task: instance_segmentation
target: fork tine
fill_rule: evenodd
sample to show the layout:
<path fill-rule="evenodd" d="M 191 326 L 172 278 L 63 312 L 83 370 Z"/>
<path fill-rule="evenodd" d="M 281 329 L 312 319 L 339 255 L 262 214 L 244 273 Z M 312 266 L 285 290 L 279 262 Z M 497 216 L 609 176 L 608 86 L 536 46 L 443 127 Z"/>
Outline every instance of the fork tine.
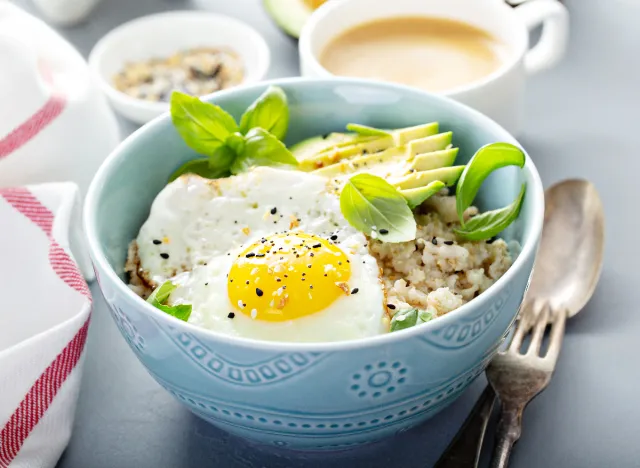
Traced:
<path fill-rule="evenodd" d="M 550 340 L 548 350 L 544 358 L 545 360 L 549 360 L 553 365 L 557 359 L 560 351 L 564 335 L 566 318 L 567 318 L 567 313 L 566 309 L 559 309 L 554 311 L 552 318 L 552 327 L 550 335 Z"/>
<path fill-rule="evenodd" d="M 514 333 L 513 337 L 508 349 L 512 351 L 518 352 L 522 344 L 524 337 L 528 331 L 530 327 L 530 322 L 529 317 L 532 313 L 533 306 L 529 303 L 525 303 L 527 304 L 522 304 L 521 308 L 517 322 L 516 329 Z"/>
<path fill-rule="evenodd" d="M 535 323 L 533 333 L 529 347 L 526 354 L 529 355 L 537 355 L 539 354 L 544 337 L 545 331 L 550 319 L 550 307 L 548 303 L 545 303 L 539 313 Z"/>

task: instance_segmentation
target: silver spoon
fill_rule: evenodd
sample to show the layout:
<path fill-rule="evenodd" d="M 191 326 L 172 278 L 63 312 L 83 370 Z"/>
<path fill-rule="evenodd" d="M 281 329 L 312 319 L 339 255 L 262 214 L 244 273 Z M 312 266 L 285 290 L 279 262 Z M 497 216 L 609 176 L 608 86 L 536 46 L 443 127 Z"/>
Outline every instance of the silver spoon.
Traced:
<path fill-rule="evenodd" d="M 525 301 L 547 302 L 557 310 L 566 310 L 569 318 L 576 315 L 585 305 L 592 296 L 601 273 L 604 249 L 604 216 L 602 203 L 593 184 L 583 180 L 566 180 L 547 189 L 545 193 L 545 217 L 541 244 L 536 259 L 535 268 Z M 488 385 L 462 427 L 436 464 L 435 468 L 458 468 L 477 467 L 485 431 L 496 397 L 492 387 Z"/>

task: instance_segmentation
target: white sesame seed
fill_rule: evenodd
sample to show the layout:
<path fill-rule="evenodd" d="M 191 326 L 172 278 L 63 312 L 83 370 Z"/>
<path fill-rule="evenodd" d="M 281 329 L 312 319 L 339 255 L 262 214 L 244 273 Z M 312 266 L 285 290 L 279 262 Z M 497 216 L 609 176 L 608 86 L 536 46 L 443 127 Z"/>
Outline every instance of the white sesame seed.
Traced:
<path fill-rule="evenodd" d="M 251 312 L 251 318 L 254 319 L 257 317 L 257 311 L 256 309 L 252 309 Z"/>

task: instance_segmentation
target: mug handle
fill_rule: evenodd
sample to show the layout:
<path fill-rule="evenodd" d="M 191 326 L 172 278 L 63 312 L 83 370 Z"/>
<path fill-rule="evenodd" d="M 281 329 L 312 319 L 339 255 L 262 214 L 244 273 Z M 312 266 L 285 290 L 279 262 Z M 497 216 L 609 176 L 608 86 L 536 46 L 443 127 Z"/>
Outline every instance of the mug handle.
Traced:
<path fill-rule="evenodd" d="M 542 24 L 542 33 L 538 43 L 525 54 L 524 61 L 525 68 L 528 74 L 534 74 L 552 67 L 563 57 L 566 47 L 569 29 L 568 11 L 558 0 L 532 0 L 518 6 L 514 10 L 529 31 Z"/>

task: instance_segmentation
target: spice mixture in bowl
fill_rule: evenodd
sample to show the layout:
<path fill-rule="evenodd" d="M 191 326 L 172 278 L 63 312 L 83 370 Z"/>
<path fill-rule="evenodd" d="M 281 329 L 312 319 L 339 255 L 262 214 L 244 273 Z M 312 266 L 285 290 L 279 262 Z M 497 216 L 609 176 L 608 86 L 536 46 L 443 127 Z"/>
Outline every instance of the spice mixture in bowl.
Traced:
<path fill-rule="evenodd" d="M 223 89 L 238 85 L 242 82 L 244 73 L 242 62 L 235 52 L 229 49 L 224 49 L 201 47 L 178 52 L 166 58 L 154 58 L 144 61 L 128 63 L 113 79 L 116 89 L 134 98 L 152 101 L 163 101 L 168 102 L 172 91 L 177 90 L 196 96 L 202 96 Z"/>

